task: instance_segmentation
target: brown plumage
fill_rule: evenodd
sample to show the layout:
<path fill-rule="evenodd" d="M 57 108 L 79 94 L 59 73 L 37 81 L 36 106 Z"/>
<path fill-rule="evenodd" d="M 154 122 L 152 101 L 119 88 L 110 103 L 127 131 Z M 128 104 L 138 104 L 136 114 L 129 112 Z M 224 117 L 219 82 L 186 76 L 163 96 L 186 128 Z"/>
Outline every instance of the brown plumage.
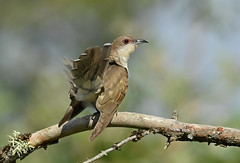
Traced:
<path fill-rule="evenodd" d="M 66 72 L 68 79 L 71 84 L 71 88 L 69 94 L 71 101 L 70 105 L 66 112 L 64 116 L 59 123 L 58 126 L 61 126 L 65 122 L 70 120 L 84 110 L 91 102 L 95 102 L 98 94 L 101 92 L 102 82 L 102 77 L 105 72 L 109 62 L 109 56 L 111 48 L 111 45 L 105 45 L 102 51 L 101 51 L 100 47 L 96 47 L 88 48 L 84 53 L 80 55 L 79 59 L 74 60 L 64 59 L 64 63 L 66 67 Z"/>
<path fill-rule="evenodd" d="M 127 70 L 123 67 L 119 66 L 115 64 L 111 64 L 108 68 L 103 78 L 103 86 L 104 90 L 98 97 L 96 103 L 96 108 L 101 112 L 100 117 L 90 137 L 91 141 L 95 139 L 103 130 L 108 125 L 116 111 L 117 111 L 117 108 L 124 98 L 127 91 L 128 85 L 128 75 Z M 111 79 L 113 80 L 108 80 Z"/>
<path fill-rule="evenodd" d="M 95 107 L 100 113 L 98 121 L 90 137 L 90 141 L 94 140 L 107 126 L 110 122 L 118 107 L 124 98 L 127 91 L 128 85 L 128 70 L 127 63 L 129 56 L 134 50 L 137 45 L 141 43 L 146 43 L 149 41 L 143 40 L 137 40 L 130 36 L 121 36 L 114 40 L 113 44 L 105 44 L 102 50 L 98 47 L 88 48 L 77 60 L 73 60 L 65 59 L 66 70 L 69 80 L 71 84 L 70 95 L 71 103 L 64 116 L 59 123 L 59 127 L 60 126 L 71 119 L 84 110 L 87 106 L 91 105 Z"/>

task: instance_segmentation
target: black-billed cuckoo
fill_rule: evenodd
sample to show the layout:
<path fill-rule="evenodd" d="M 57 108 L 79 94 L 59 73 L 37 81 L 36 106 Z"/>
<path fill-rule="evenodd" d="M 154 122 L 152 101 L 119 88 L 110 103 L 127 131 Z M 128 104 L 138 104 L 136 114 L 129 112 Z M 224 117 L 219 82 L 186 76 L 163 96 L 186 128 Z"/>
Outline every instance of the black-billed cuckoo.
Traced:
<path fill-rule="evenodd" d="M 136 39 L 131 36 L 120 36 L 114 40 L 112 44 L 107 42 L 104 46 L 102 50 L 99 46 L 88 48 L 84 53 L 80 55 L 79 59 L 73 60 L 65 59 L 66 70 L 71 86 L 69 94 L 71 101 L 70 105 L 66 112 L 64 116 L 61 120 L 58 125 L 60 126 L 74 117 L 81 112 L 88 106 L 94 106 L 100 114 L 99 118 L 90 137 L 90 141 L 93 141 L 107 126 L 110 122 L 113 116 L 116 112 L 117 108 L 124 98 L 127 91 L 128 85 L 128 79 L 129 75 L 127 63 L 130 55 L 135 49 L 138 44 L 144 43 L 148 43 L 148 40 Z"/>

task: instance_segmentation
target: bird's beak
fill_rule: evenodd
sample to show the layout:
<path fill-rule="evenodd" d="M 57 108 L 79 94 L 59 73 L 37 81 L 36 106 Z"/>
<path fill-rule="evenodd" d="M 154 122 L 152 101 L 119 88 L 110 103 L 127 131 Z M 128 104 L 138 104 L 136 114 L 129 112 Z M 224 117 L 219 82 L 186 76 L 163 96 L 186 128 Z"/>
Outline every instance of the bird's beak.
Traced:
<path fill-rule="evenodd" d="M 136 40 L 135 44 L 148 43 L 150 42 L 147 40 L 141 39 L 137 39 L 139 40 Z"/>

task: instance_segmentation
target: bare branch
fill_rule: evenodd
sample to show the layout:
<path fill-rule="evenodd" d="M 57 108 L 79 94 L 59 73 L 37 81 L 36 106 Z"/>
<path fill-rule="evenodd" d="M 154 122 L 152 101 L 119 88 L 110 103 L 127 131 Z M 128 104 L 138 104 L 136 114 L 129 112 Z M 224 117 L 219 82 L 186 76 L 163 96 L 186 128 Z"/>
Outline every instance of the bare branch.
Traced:
<path fill-rule="evenodd" d="M 102 152 L 92 158 L 87 160 L 88 161 L 82 162 L 85 163 L 89 163 L 93 162 L 102 157 L 107 155 L 110 152 L 116 150 L 120 150 L 120 147 L 127 143 L 131 141 L 135 141 L 135 142 L 139 140 L 143 137 L 150 134 L 151 133 L 153 133 L 149 131 L 151 130 L 141 130 L 141 129 L 138 131 L 133 132 L 133 134 L 125 139 L 118 143 L 115 143 L 112 147 L 107 149 L 108 150 L 100 151 Z"/>
<path fill-rule="evenodd" d="M 118 112 L 117 116 L 114 116 L 111 123 L 108 127 L 123 127 L 143 129 L 156 129 L 156 133 L 161 134 L 168 138 L 168 143 L 166 144 L 166 148 L 173 141 L 196 141 L 201 142 L 214 143 L 221 146 L 235 146 L 240 147 L 240 130 L 236 129 L 223 127 L 219 127 L 207 125 L 184 123 L 173 119 L 169 119 L 148 115 L 136 113 L 122 112 Z M 0 150 L 0 162 L 11 162 L 8 160 L 15 160 L 19 158 L 24 158 L 28 154 L 35 150 L 57 142 L 60 138 L 88 130 L 91 130 L 95 125 L 99 115 L 93 115 L 80 118 L 77 118 L 58 128 L 57 124 L 28 135 L 21 135 L 15 139 L 22 141 L 22 137 L 24 137 L 24 141 L 27 141 L 29 145 L 28 150 L 24 149 L 23 156 L 16 155 L 12 156 L 9 149 L 13 148 L 11 144 L 7 145 Z M 21 154 L 20 150 L 17 154 Z M 25 152 L 28 151 L 28 153 Z"/>

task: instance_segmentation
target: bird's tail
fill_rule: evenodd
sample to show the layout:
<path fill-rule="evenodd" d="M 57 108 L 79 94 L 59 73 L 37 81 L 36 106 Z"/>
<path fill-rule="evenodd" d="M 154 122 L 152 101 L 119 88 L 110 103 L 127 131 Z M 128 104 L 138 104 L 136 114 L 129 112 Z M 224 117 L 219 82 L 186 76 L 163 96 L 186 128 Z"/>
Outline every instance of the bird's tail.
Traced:
<path fill-rule="evenodd" d="M 94 129 L 90 137 L 90 141 L 93 141 L 98 135 L 102 133 L 102 132 L 108 125 L 112 119 L 112 118 L 115 113 L 115 112 L 116 111 L 112 112 L 109 114 L 105 113 L 101 113 L 100 111 L 100 116 L 98 121 L 94 128 Z"/>
<path fill-rule="evenodd" d="M 84 105 L 80 102 L 79 101 L 75 101 L 75 103 L 71 102 L 71 103 L 67 110 L 65 114 L 58 124 L 58 128 L 59 127 L 66 122 L 70 120 L 80 113 L 85 109 Z"/>

